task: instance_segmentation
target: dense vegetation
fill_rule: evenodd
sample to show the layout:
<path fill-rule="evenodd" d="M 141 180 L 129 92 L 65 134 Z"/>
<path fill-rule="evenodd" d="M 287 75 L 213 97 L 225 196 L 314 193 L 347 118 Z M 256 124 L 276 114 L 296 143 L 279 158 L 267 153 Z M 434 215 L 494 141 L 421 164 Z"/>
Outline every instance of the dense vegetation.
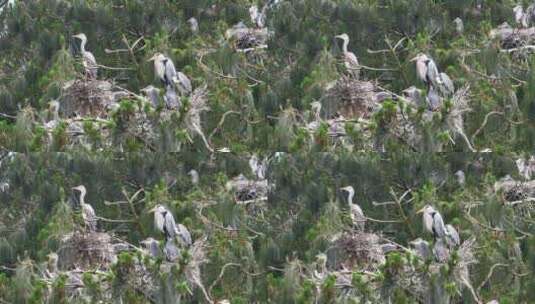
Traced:
<path fill-rule="evenodd" d="M 175 303 L 179 302 L 284 303 L 486 303 L 494 299 L 502 303 L 535 303 L 535 242 L 532 212 L 535 186 L 517 167 L 517 160 L 535 153 L 535 62 L 529 48 L 509 48 L 489 33 L 505 21 L 514 26 L 513 0 L 281 0 L 267 10 L 268 47 L 242 53 L 227 31 L 241 21 L 253 29 L 248 7 L 265 5 L 264 1 L 240 0 L 143 1 L 139 0 L 38 0 L 0 2 L 0 139 L 0 303 L 65 303 L 78 302 Z M 431 112 L 423 107 L 411 109 L 401 92 L 413 85 L 426 92 L 426 85 L 418 79 L 412 57 L 425 52 L 452 78 L 458 91 L 465 88 L 469 111 L 462 111 L 461 128 L 475 149 L 492 153 L 472 152 L 450 120 L 456 105 L 452 97 L 439 111 Z M 149 60 L 157 52 L 165 53 L 203 95 L 202 132 L 191 131 L 195 94 L 183 98 L 181 109 L 151 108 L 141 90 L 149 85 L 164 89 Z M 164 204 L 192 234 L 195 244 L 173 262 L 147 256 L 139 243 L 150 236 L 164 243 L 149 211 L 158 204 Z M 437 241 L 424 230 L 419 210 L 429 203 L 439 210 L 445 221 L 457 229 L 464 245 L 454 249 L 445 261 L 417 259 L 409 243 L 419 237 L 433 243 Z M 111 109 L 99 109 L 99 114 L 65 114 L 66 104 L 91 99 L 91 81 L 84 75 L 79 42 L 71 36 L 83 32 L 89 37 L 87 47 L 100 65 L 98 79 L 124 94 Z M 51 252 L 61 255 L 66 244 L 76 243 L 77 234 L 83 241 L 112 238 L 114 244 L 130 244 L 130 250 L 118 250 L 113 263 L 88 261 L 87 255 L 50 275 Z M 349 117 L 340 87 L 368 83 L 378 90 L 390 96 L 359 117 Z M 250 181 L 264 180 L 249 169 L 251 155 L 267 158 L 267 197 L 242 203 L 231 185 L 241 173 Z M 98 234 L 84 232 L 80 207 L 71 188 L 82 184 L 89 190 L 86 199 L 99 217 Z M 339 188 L 349 185 L 355 187 L 355 200 L 368 218 L 365 231 L 356 231 L 350 220 L 346 195 Z M 342 60 L 341 32 L 350 36 L 350 47 L 362 66 L 360 80 L 349 79 Z M 342 126 L 343 136 L 333 136 L 331 121 L 342 114 L 349 120 Z M 402 116 L 411 123 L 416 139 L 397 132 Z M 50 127 L 55 100 L 62 106 L 59 122 Z M 514 190 L 499 188 L 506 176 L 516 182 Z M 314 104 L 323 104 L 320 118 L 314 118 Z M 460 33 L 452 20 L 461 18 L 465 29 Z M 383 244 L 396 244 L 396 250 L 381 252 Z M 198 19 L 199 31 L 192 30 L 188 19 Z M 199 173 L 199 183 L 188 175 L 192 169 Z M 509 198 L 520 187 L 521 197 Z M 454 174 L 463 171 L 465 182 Z M 316 119 L 318 127 L 309 126 Z"/>

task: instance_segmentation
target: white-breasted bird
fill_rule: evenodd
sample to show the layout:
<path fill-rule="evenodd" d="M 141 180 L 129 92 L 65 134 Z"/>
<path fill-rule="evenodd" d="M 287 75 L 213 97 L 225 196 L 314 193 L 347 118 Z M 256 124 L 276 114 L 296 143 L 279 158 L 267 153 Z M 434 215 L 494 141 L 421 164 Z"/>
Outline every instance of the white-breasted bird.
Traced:
<path fill-rule="evenodd" d="M 446 236 L 446 230 L 443 219 L 441 215 L 435 208 L 430 205 L 426 205 L 420 210 L 416 213 L 423 213 L 423 224 L 425 229 L 433 235 L 436 239 L 440 239 Z"/>
<path fill-rule="evenodd" d="M 156 76 L 160 79 L 167 89 L 170 87 L 178 89 L 179 93 L 183 96 L 189 95 L 192 91 L 192 87 L 191 82 L 186 75 L 179 71 L 177 73 L 175 66 L 173 62 L 170 58 L 166 56 L 161 53 L 157 53 L 147 61 L 154 61 L 154 68 Z"/>
<path fill-rule="evenodd" d="M 416 70 L 418 78 L 425 83 L 428 87 L 432 86 L 436 86 L 438 81 L 439 73 L 437 66 L 434 60 L 425 54 L 421 53 L 415 57 L 410 60 L 416 62 Z"/>
<path fill-rule="evenodd" d="M 360 65 L 358 60 L 355 54 L 352 52 L 348 50 L 349 38 L 349 36 L 345 33 L 338 35 L 334 37 L 343 40 L 343 44 L 342 49 L 344 56 L 344 64 L 346 68 L 348 73 L 356 79 L 358 79 L 360 75 Z"/>
<path fill-rule="evenodd" d="M 356 227 L 361 230 L 364 230 L 365 226 L 365 223 L 367 219 L 364 214 L 360 206 L 356 204 L 353 203 L 353 199 L 355 194 L 355 189 L 351 186 L 347 186 L 340 189 L 348 193 L 348 198 L 347 196 L 348 203 L 350 210 L 350 217 L 352 221 L 354 227 Z"/>
<path fill-rule="evenodd" d="M 453 22 L 455 25 L 456 32 L 458 35 L 462 35 L 464 31 L 464 24 L 463 20 L 459 17 L 457 17 L 457 18 L 453 20 Z"/>
<path fill-rule="evenodd" d="M 90 79 L 96 79 L 97 77 L 98 69 L 98 65 L 95 58 L 93 54 L 85 49 L 85 47 L 87 43 L 87 36 L 83 33 L 82 33 L 72 36 L 81 40 L 81 44 L 80 46 L 82 57 L 82 61 L 85 71 L 86 76 Z"/>
<path fill-rule="evenodd" d="M 96 231 L 97 225 L 97 217 L 94 210 L 91 205 L 85 203 L 85 197 L 87 193 L 86 187 L 82 185 L 78 185 L 80 186 L 74 187 L 72 189 L 80 192 L 79 197 L 79 203 L 81 207 L 82 215 L 86 229 L 90 232 L 92 232 Z"/>
<path fill-rule="evenodd" d="M 155 226 L 159 231 L 163 233 L 166 239 L 172 239 L 176 236 L 175 221 L 173 216 L 171 212 L 164 206 L 159 204 L 148 212 L 154 212 L 154 218 Z"/>

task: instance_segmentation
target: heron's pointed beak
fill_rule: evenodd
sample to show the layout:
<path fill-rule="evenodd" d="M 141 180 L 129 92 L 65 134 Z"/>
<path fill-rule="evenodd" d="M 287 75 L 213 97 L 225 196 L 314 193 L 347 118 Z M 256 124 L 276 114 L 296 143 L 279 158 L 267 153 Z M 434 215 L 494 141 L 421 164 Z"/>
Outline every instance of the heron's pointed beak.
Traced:
<path fill-rule="evenodd" d="M 417 211 L 416 214 L 418 214 L 423 213 L 426 207 L 423 207 L 423 208 Z"/>
<path fill-rule="evenodd" d="M 411 59 L 409 60 L 412 62 L 417 61 L 419 57 L 420 56 L 417 56 Z"/>
<path fill-rule="evenodd" d="M 154 55 L 154 56 L 147 60 L 147 62 L 154 61 L 156 59 L 156 55 Z"/>
<path fill-rule="evenodd" d="M 157 207 L 155 207 L 153 208 L 147 212 L 152 213 L 156 212 Z"/>

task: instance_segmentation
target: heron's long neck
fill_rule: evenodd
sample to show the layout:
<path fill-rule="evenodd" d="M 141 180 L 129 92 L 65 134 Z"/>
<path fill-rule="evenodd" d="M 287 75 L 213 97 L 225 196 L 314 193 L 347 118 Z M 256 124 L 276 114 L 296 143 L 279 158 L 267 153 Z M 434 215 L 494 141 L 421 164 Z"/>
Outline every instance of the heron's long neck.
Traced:
<path fill-rule="evenodd" d="M 346 53 L 348 52 L 348 48 L 349 40 L 347 39 L 345 39 L 343 43 L 343 52 Z"/>
<path fill-rule="evenodd" d="M 348 203 L 349 205 L 353 204 L 353 202 L 354 192 L 349 192 L 348 197 Z"/>
<path fill-rule="evenodd" d="M 80 205 L 86 204 L 85 203 L 85 197 L 86 193 L 82 191 L 80 195 Z"/>
<path fill-rule="evenodd" d="M 85 52 L 85 48 L 87 41 L 86 39 L 82 39 L 81 44 L 81 52 Z"/>

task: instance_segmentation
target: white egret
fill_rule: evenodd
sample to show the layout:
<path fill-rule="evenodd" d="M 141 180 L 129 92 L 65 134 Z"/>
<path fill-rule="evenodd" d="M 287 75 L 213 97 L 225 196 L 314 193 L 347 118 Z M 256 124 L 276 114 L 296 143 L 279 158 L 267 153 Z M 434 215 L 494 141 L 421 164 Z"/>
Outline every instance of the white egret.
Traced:
<path fill-rule="evenodd" d="M 79 198 L 79 202 L 82 210 L 82 217 L 84 221 L 86 229 L 87 229 L 91 232 L 92 232 L 96 231 L 97 223 L 97 217 L 94 210 L 91 205 L 85 203 L 85 198 L 87 191 L 85 187 L 86 186 L 80 185 L 76 187 L 73 187 L 72 189 L 80 192 Z"/>
<path fill-rule="evenodd" d="M 427 205 L 416 213 L 423 213 L 423 223 L 424 227 L 428 232 L 432 233 L 436 240 L 442 238 L 447 234 L 446 229 L 442 217 L 438 211 L 430 205 Z"/>
<path fill-rule="evenodd" d="M 360 65 L 356 56 L 353 52 L 348 51 L 349 37 L 346 33 L 343 33 L 343 34 L 335 36 L 337 38 L 343 40 L 343 44 L 342 48 L 344 56 L 344 64 L 349 74 L 355 78 L 356 79 L 358 79 L 360 74 Z"/>
<path fill-rule="evenodd" d="M 428 87 L 432 86 L 436 86 L 437 82 L 437 78 L 439 77 L 439 72 L 436 64 L 433 59 L 432 59 L 425 54 L 421 53 L 415 57 L 410 60 L 416 62 L 416 69 L 418 78 L 425 83 Z"/>
<path fill-rule="evenodd" d="M 81 33 L 73 36 L 73 37 L 81 40 L 81 46 L 80 46 L 82 57 L 82 61 L 85 71 L 86 76 L 90 79 L 96 79 L 97 77 L 98 70 L 98 66 L 95 58 L 93 54 L 85 49 L 86 44 L 87 42 L 87 38 L 85 34 Z"/>
<path fill-rule="evenodd" d="M 176 236 L 175 223 L 174 217 L 170 211 L 162 205 L 159 204 L 148 212 L 154 212 L 155 227 L 164 234 L 167 240 L 172 239 Z"/>
<path fill-rule="evenodd" d="M 347 186 L 340 189 L 348 193 L 348 197 L 347 198 L 350 210 L 350 217 L 352 221 L 354 227 L 356 227 L 361 230 L 364 230 L 365 226 L 366 218 L 362 210 L 359 205 L 353 203 L 353 198 L 355 194 L 355 189 L 351 186 Z"/>

